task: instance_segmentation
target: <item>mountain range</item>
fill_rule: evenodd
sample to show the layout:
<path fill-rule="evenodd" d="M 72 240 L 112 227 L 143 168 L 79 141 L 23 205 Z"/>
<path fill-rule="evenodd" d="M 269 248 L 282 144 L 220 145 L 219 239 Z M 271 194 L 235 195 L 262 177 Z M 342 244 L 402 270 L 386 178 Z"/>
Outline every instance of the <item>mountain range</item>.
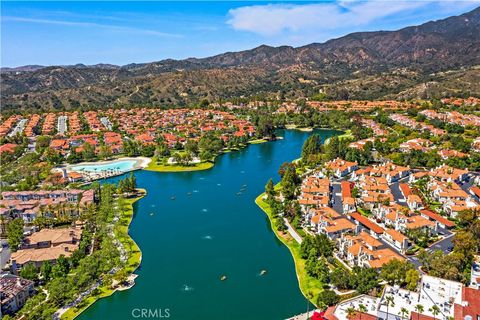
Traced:
<path fill-rule="evenodd" d="M 275 47 L 263 45 L 253 49 L 237 52 L 229 52 L 206 58 L 192 58 L 181 60 L 168 59 L 156 62 L 118 66 L 109 64 L 60 66 L 41 66 L 33 65 L 14 68 L 1 68 L 1 103 L 4 108 L 27 109 L 69 109 L 81 106 L 105 107 L 115 105 L 159 105 L 170 106 L 196 103 L 204 99 L 211 101 L 236 98 L 300 98 L 319 97 L 330 99 L 389 99 L 438 98 L 446 96 L 480 96 L 480 7 L 468 13 L 401 29 L 396 31 L 358 32 L 322 43 L 314 43 L 300 47 L 281 46 Z"/>

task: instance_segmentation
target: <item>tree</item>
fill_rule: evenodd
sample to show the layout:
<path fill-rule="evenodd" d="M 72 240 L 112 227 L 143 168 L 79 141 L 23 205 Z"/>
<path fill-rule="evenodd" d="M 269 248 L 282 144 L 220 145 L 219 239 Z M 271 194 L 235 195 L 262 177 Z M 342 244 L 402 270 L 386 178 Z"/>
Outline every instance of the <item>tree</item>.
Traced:
<path fill-rule="evenodd" d="M 356 316 L 357 312 L 354 307 L 350 307 L 346 309 L 347 316 L 346 314 L 347 319 L 351 320 L 352 319 Z"/>
<path fill-rule="evenodd" d="M 472 233 L 467 231 L 461 231 L 457 232 L 453 240 L 454 248 L 454 252 L 460 253 L 464 256 L 467 261 L 472 261 L 474 255 L 478 252 L 479 244 L 479 239 L 474 237 L 476 236 Z"/>
<path fill-rule="evenodd" d="M 359 311 L 362 313 L 367 313 L 368 309 L 367 308 L 364 304 L 359 304 Z M 360 314 L 360 319 L 362 318 L 362 314 Z"/>
<path fill-rule="evenodd" d="M 45 160 L 50 164 L 55 165 L 59 164 L 62 160 L 62 157 L 59 152 L 52 148 L 48 147 L 45 152 Z"/>
<path fill-rule="evenodd" d="M 15 218 L 7 224 L 6 230 L 7 234 L 7 239 L 10 249 L 15 252 L 23 241 L 23 233 L 24 223 L 23 219 L 19 218 Z"/>
<path fill-rule="evenodd" d="M 420 276 L 418 271 L 414 269 L 409 269 L 408 271 L 407 269 L 405 281 L 406 283 L 406 289 L 413 291 L 415 290 L 418 284 L 419 279 L 420 281 Z"/>
<path fill-rule="evenodd" d="M 351 289 L 351 276 L 352 276 L 348 271 L 341 268 L 335 268 L 330 275 L 330 277 L 332 284 L 336 286 L 338 289 L 343 290 Z"/>
<path fill-rule="evenodd" d="M 328 290 L 323 290 L 323 291 L 319 293 L 317 303 L 319 305 L 332 306 L 338 303 L 340 299 L 339 297 L 334 291 L 330 290 L 326 289 Z"/>
<path fill-rule="evenodd" d="M 125 284 L 128 279 L 129 274 L 126 269 L 123 268 L 118 271 L 118 272 L 114 274 L 113 279 L 117 281 L 120 284 Z"/>
<path fill-rule="evenodd" d="M 197 156 L 199 151 L 198 144 L 196 141 L 192 140 L 188 140 L 185 145 L 184 147 L 186 151 L 194 156 Z"/>
<path fill-rule="evenodd" d="M 112 154 L 110 147 L 105 145 L 101 145 L 99 151 L 99 158 L 104 160 L 110 158 Z"/>
<path fill-rule="evenodd" d="M 433 318 L 436 319 L 436 316 L 440 313 L 440 309 L 437 305 L 433 305 L 430 309 L 429 307 L 429 311 L 433 314 Z"/>
<path fill-rule="evenodd" d="M 357 292 L 361 294 L 367 294 L 373 289 L 378 286 L 378 273 L 375 269 L 371 268 L 366 268 L 354 267 L 354 271 L 355 275 L 353 281 Z"/>
<path fill-rule="evenodd" d="M 320 136 L 317 134 L 313 134 L 304 142 L 301 155 L 303 161 L 308 164 L 313 163 L 315 163 L 315 157 L 321 150 L 322 143 L 321 140 Z"/>
<path fill-rule="evenodd" d="M 86 142 L 82 145 L 82 156 L 84 160 L 91 160 L 95 158 L 95 147 L 92 145 Z"/>
<path fill-rule="evenodd" d="M 210 151 L 206 150 L 202 150 L 199 155 L 199 156 L 202 161 L 208 161 L 212 159 L 213 155 Z"/>
<path fill-rule="evenodd" d="M 390 318 L 389 317 L 389 308 L 390 306 L 394 307 L 395 305 L 394 301 L 394 297 L 390 295 L 388 295 L 385 297 L 385 301 L 387 308 L 387 310 L 386 315 L 387 313 L 386 319 Z"/>
<path fill-rule="evenodd" d="M 156 158 L 162 157 L 166 157 L 170 156 L 170 151 L 167 144 L 165 142 L 161 141 L 162 142 L 159 142 L 155 150 L 155 155 L 158 157 Z"/>
<path fill-rule="evenodd" d="M 297 173 L 296 172 L 296 167 L 294 166 L 287 166 L 281 180 L 282 192 L 283 196 L 288 200 L 292 200 L 295 196 L 295 191 L 297 183 L 299 183 L 300 179 Z"/>
<path fill-rule="evenodd" d="M 402 307 L 400 311 L 400 313 L 402 317 L 402 319 L 404 318 L 408 318 L 407 317 L 409 313 L 409 311 L 404 307 Z"/>
<path fill-rule="evenodd" d="M 38 273 L 37 269 L 33 263 L 26 263 L 28 264 L 24 265 L 20 271 L 20 276 L 26 279 L 32 280 L 33 281 L 38 279 Z"/>
<path fill-rule="evenodd" d="M 258 124 L 256 129 L 257 135 L 259 138 L 263 138 L 272 139 L 276 136 L 274 131 L 275 129 L 272 121 L 270 117 L 268 117 L 264 116 L 259 119 Z"/>
<path fill-rule="evenodd" d="M 56 264 L 54 265 L 52 269 L 52 273 L 55 278 L 60 278 L 65 276 L 69 273 L 70 267 L 68 260 L 66 259 L 64 255 L 60 255 L 60 256 L 57 260 Z"/>
<path fill-rule="evenodd" d="M 52 266 L 49 261 L 44 261 L 40 269 L 40 273 L 44 281 L 49 281 L 51 277 L 52 270 Z"/>
<path fill-rule="evenodd" d="M 274 185 L 272 179 L 271 180 L 270 178 L 265 187 L 265 192 L 267 196 L 269 199 L 274 197 L 275 195 Z"/>
<path fill-rule="evenodd" d="M 310 256 L 306 263 L 306 264 L 305 268 L 308 274 L 318 279 L 323 283 L 324 283 L 328 282 L 329 272 L 329 270 L 327 265 L 324 260 L 324 258 L 319 259 L 313 256 Z"/>
<path fill-rule="evenodd" d="M 414 265 L 406 261 L 401 261 L 397 259 L 393 259 L 388 262 L 382 266 L 380 276 L 385 280 L 391 285 L 396 285 L 403 286 L 406 282 L 406 275 L 408 270 L 414 269 Z"/>
<path fill-rule="evenodd" d="M 417 313 L 417 320 L 420 319 L 420 315 L 424 312 L 422 311 L 425 311 L 425 308 L 420 304 L 418 304 L 415 306 L 415 310 Z"/>

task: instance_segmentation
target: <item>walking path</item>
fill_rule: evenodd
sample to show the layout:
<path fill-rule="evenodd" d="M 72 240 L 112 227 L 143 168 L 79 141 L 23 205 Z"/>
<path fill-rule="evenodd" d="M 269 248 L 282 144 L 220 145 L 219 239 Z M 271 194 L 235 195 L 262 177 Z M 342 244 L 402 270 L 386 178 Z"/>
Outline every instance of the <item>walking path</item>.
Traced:
<path fill-rule="evenodd" d="M 285 320 L 307 320 L 311 318 L 313 316 L 314 312 L 320 312 L 320 310 L 314 310 L 301 314 L 297 315 L 287 319 Z"/>
<path fill-rule="evenodd" d="M 289 234 L 295 239 L 297 243 L 301 244 L 302 242 L 302 238 L 295 230 L 290 224 L 286 218 L 284 218 L 284 220 L 287 226 Z"/>
<path fill-rule="evenodd" d="M 100 287 L 103 283 L 103 279 L 100 279 L 91 286 L 83 292 L 72 302 L 58 309 L 53 316 L 53 319 L 61 319 L 61 316 L 69 309 L 75 307 L 81 303 L 85 299 L 96 289 Z M 112 236 L 114 245 L 119 249 L 120 255 L 120 259 L 122 264 L 126 264 L 128 259 L 127 251 L 122 243 L 115 237 L 114 232 L 114 227 L 118 222 L 120 218 L 117 204 L 115 204 L 115 215 L 113 219 L 113 223 L 108 226 L 110 236 Z M 132 274 L 128 277 L 127 282 L 124 286 L 116 286 L 116 282 L 111 285 L 116 287 L 114 291 L 119 290 L 126 290 L 132 287 L 135 283 L 135 279 L 137 275 Z M 116 273 L 120 268 L 118 267 L 113 267 L 108 273 L 112 275 Z"/>

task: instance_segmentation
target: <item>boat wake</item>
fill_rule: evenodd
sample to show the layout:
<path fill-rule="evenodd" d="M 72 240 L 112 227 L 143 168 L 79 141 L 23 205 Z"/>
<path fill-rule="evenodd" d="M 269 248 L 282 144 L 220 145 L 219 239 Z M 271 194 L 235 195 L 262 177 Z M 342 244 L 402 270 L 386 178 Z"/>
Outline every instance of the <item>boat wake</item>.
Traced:
<path fill-rule="evenodd" d="M 202 239 L 209 240 L 213 239 L 212 238 L 212 236 L 208 235 L 203 237 L 202 238 Z"/>
<path fill-rule="evenodd" d="M 207 211 L 209 210 L 205 208 L 201 210 L 203 213 L 209 212 Z"/>
<path fill-rule="evenodd" d="M 184 286 L 183 284 L 182 291 L 186 292 L 195 290 L 194 289 L 194 288 L 189 286 L 185 284 Z"/>

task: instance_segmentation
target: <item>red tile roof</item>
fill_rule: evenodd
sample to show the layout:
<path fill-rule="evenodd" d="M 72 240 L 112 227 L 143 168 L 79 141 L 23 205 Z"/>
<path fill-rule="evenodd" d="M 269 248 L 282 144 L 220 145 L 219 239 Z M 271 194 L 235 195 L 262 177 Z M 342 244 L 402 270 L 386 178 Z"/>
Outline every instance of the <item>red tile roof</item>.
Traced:
<path fill-rule="evenodd" d="M 468 302 L 461 305 L 455 303 L 454 310 L 454 319 L 466 319 L 466 316 L 471 316 L 471 319 L 477 319 L 480 315 L 480 291 L 472 288 L 466 287 L 462 287 L 462 301 Z"/>
<path fill-rule="evenodd" d="M 434 318 L 426 315 L 417 313 L 417 312 L 412 311 L 410 317 L 411 320 L 435 320 Z"/>
<path fill-rule="evenodd" d="M 17 147 L 17 144 L 9 143 L 8 143 L 1 146 L 0 147 L 0 154 L 4 152 L 14 153 L 12 152 L 14 152 L 16 147 Z"/>
<path fill-rule="evenodd" d="M 351 197 L 351 183 L 347 181 L 342 181 L 341 184 L 342 197 L 344 198 L 347 197 Z"/>
<path fill-rule="evenodd" d="M 469 189 L 474 193 L 479 197 L 480 197 L 480 188 L 476 186 L 473 186 Z"/>
<path fill-rule="evenodd" d="M 420 210 L 420 213 L 427 216 L 432 219 L 437 221 L 442 224 L 443 224 L 448 227 L 454 227 L 455 225 L 455 223 L 438 214 L 433 212 L 429 210 Z"/>
<path fill-rule="evenodd" d="M 359 213 L 358 212 L 354 212 L 350 214 L 352 218 L 356 220 L 369 229 L 373 231 L 378 234 L 382 234 L 384 231 L 384 229 L 372 221 L 367 218 L 363 216 Z"/>
<path fill-rule="evenodd" d="M 404 183 L 400 183 L 399 186 L 400 189 L 405 197 L 407 197 L 411 194 L 411 190 L 408 184 Z"/>

